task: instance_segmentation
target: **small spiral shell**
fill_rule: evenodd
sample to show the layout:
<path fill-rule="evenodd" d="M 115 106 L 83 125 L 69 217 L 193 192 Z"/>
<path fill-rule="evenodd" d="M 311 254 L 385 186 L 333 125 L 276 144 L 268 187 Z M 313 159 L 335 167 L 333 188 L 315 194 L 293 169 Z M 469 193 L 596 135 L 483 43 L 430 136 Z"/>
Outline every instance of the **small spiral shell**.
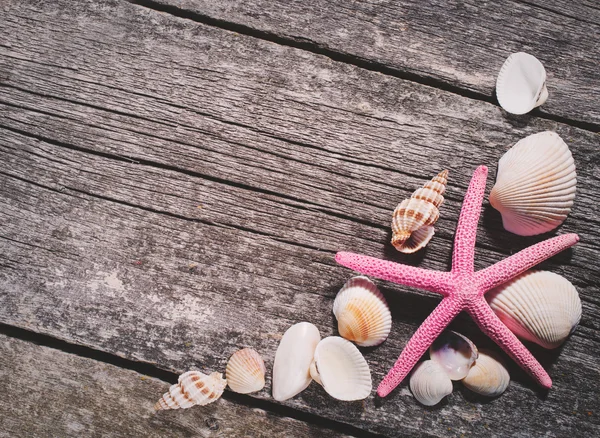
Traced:
<path fill-rule="evenodd" d="M 228 382 L 222 378 L 222 373 L 215 372 L 209 375 L 206 375 L 198 371 L 189 371 L 179 376 L 178 383 L 171 386 L 170 388 L 154 406 L 155 410 L 163 410 L 172 409 L 189 408 L 195 405 L 206 405 L 215 401 L 220 398 Z"/>
<path fill-rule="evenodd" d="M 434 225 L 439 217 L 439 207 L 442 203 L 447 181 L 448 171 L 444 170 L 421 188 L 417 189 L 410 198 L 403 200 L 396 208 L 393 214 L 392 225 L 393 234 L 391 243 L 399 251 L 405 253 L 413 253 L 424 247 L 430 241 L 434 234 Z"/>

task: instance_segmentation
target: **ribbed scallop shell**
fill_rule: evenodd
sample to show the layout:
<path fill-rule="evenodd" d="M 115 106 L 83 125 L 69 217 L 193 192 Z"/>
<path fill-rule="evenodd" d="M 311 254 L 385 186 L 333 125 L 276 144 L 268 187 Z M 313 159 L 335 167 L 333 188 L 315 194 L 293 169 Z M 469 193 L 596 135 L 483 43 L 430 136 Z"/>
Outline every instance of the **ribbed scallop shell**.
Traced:
<path fill-rule="evenodd" d="M 189 408 L 195 405 L 206 405 L 215 401 L 220 398 L 228 382 L 222 378 L 222 373 L 215 372 L 209 375 L 206 375 L 198 371 L 189 371 L 179 376 L 178 383 L 171 386 L 170 388 L 154 406 L 156 410 L 178 409 L 183 408 Z"/>
<path fill-rule="evenodd" d="M 496 92 L 499 104 L 508 112 L 514 114 L 524 114 L 541 105 L 545 102 L 548 96 L 548 92 L 546 86 L 546 72 L 543 66 L 539 60 L 533 56 L 523 52 L 510 54 L 502 66 L 496 81 Z"/>
<path fill-rule="evenodd" d="M 552 349 L 558 347 L 574 331 L 580 320 L 582 311 L 582 306 L 577 290 L 568 280 L 557 274 L 545 271 L 529 271 L 488 293 L 486 297 L 490 306 L 508 328 L 519 337 L 536 343 L 545 348 Z"/>
<path fill-rule="evenodd" d="M 431 360 L 426 360 L 415 367 L 411 376 L 409 386 L 415 398 L 422 404 L 428 406 L 432 406 L 437 404 L 446 396 L 452 393 L 453 388 L 452 381 L 441 366 L 437 363 Z"/>
<path fill-rule="evenodd" d="M 373 346 L 381 344 L 386 339 L 390 332 L 392 323 L 391 313 L 384 297 L 374 283 L 364 276 L 356 276 L 347 281 L 338 293 L 333 304 L 333 312 L 338 321 L 338 331 L 343 338 L 353 341 L 360 346 Z"/>
<path fill-rule="evenodd" d="M 447 182 L 448 171 L 444 170 L 421 188 L 417 189 L 410 198 L 404 200 L 397 206 L 393 214 L 392 223 L 392 243 L 397 250 L 404 253 L 413 253 L 422 248 L 430 241 L 434 234 L 434 225 L 437 221 L 439 217 L 439 207 L 444 200 L 443 196 Z"/>
<path fill-rule="evenodd" d="M 235 392 L 245 394 L 259 391 L 265 386 L 265 378 L 266 368 L 263 360 L 259 353 L 250 348 L 245 348 L 234 353 L 229 360 L 226 369 L 226 378 L 228 386 Z"/>
<path fill-rule="evenodd" d="M 431 360 L 437 362 L 446 372 L 451 380 L 460 380 L 467 376 L 468 372 L 475 362 L 478 356 L 478 351 L 474 343 L 464 336 L 459 333 L 449 330 L 445 330 L 432 344 L 429 351 Z"/>
<path fill-rule="evenodd" d="M 467 388 L 477 393 L 485 396 L 496 397 L 503 393 L 507 388 L 510 381 L 510 377 L 508 372 L 503 364 L 496 355 L 488 351 L 482 350 L 476 362 L 467 375 L 462 381 Z"/>
<path fill-rule="evenodd" d="M 311 377 L 322 386 L 328 394 L 337 399 L 345 401 L 361 400 L 369 396 L 372 389 L 372 383 L 370 370 L 366 361 L 358 349 L 350 342 L 340 337 L 327 337 L 320 341 L 315 351 L 314 360 L 310 368 Z"/>
<path fill-rule="evenodd" d="M 550 231 L 560 225 L 566 218 L 569 213 L 575 197 L 577 179 L 573 157 L 566 143 L 554 132 L 547 131 L 528 136 L 516 143 L 499 161 L 497 179 L 489 198 L 491 205 L 501 213 L 504 227 L 508 231 L 524 236 L 534 235 Z"/>

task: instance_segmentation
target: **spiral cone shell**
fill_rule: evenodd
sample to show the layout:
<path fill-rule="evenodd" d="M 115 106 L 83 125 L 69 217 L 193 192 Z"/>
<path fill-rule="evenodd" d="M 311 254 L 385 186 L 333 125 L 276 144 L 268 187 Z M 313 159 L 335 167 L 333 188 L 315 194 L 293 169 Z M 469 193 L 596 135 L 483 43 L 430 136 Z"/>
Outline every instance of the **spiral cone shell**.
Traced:
<path fill-rule="evenodd" d="M 422 248 L 430 241 L 434 234 L 434 225 L 439 217 L 439 207 L 444 200 L 443 196 L 447 182 L 448 171 L 444 170 L 421 188 L 417 189 L 410 198 L 404 200 L 397 206 L 393 214 L 392 225 L 392 243 L 397 250 L 404 253 L 413 253 Z"/>
<path fill-rule="evenodd" d="M 221 397 L 227 383 L 222 377 L 222 373 L 215 372 L 209 375 L 206 375 L 198 371 L 189 371 L 179 376 L 178 383 L 171 386 L 170 388 L 154 406 L 156 410 L 178 409 L 183 408 L 189 408 L 195 405 L 206 405 L 215 401 Z"/>
<path fill-rule="evenodd" d="M 390 333 L 392 321 L 391 314 L 387 302 L 375 284 L 366 277 L 358 276 L 347 281 L 338 293 L 333 305 L 333 312 L 338 322 L 338 331 L 343 338 L 353 341 L 360 346 L 373 346 L 381 344 Z"/>
<path fill-rule="evenodd" d="M 266 368 L 263 360 L 259 353 L 254 350 L 249 348 L 245 348 L 234 353 L 229 360 L 226 369 L 226 378 L 228 386 L 235 392 L 245 394 L 259 391 L 265 386 L 265 378 Z"/>
<path fill-rule="evenodd" d="M 474 365 L 469 371 L 467 375 L 462 381 L 467 388 L 479 394 L 491 397 L 496 397 L 503 393 L 507 388 L 510 381 L 510 377 L 508 372 L 503 364 L 496 355 L 483 349 L 480 353 Z"/>

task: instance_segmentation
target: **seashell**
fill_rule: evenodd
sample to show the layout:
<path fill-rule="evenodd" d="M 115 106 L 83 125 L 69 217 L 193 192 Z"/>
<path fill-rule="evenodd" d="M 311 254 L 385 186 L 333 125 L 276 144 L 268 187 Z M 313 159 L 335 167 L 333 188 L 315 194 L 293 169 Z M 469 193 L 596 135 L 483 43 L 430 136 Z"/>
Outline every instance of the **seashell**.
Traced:
<path fill-rule="evenodd" d="M 430 241 L 434 234 L 434 225 L 439 217 L 439 207 L 444 200 L 443 196 L 447 182 L 448 171 L 444 170 L 421 188 L 417 189 L 410 198 L 404 200 L 397 206 L 393 214 L 392 225 L 393 234 L 391 243 L 399 251 L 405 253 L 413 253 L 424 247 Z"/>
<path fill-rule="evenodd" d="M 415 367 L 411 376 L 409 385 L 412 392 L 416 399 L 422 404 L 428 406 L 432 406 L 437 404 L 446 396 L 452 393 L 453 387 L 451 380 L 443 368 L 436 362 L 432 360 L 426 360 Z"/>
<path fill-rule="evenodd" d="M 477 393 L 485 396 L 496 397 L 503 393 L 507 388 L 510 381 L 510 377 L 508 372 L 503 364 L 495 354 L 491 352 L 482 350 L 479 355 L 475 364 L 470 370 L 468 374 L 462 381 L 467 388 Z"/>
<path fill-rule="evenodd" d="M 215 401 L 220 398 L 227 384 L 226 380 L 222 378 L 222 373 L 216 372 L 206 375 L 198 371 L 189 371 L 179 376 L 178 383 L 171 386 L 170 388 L 154 406 L 155 410 L 161 410 L 185 408 L 189 408 L 195 405 L 206 405 Z"/>
<path fill-rule="evenodd" d="M 360 346 L 373 346 L 381 344 L 386 339 L 390 332 L 392 322 L 391 313 L 384 297 L 374 283 L 365 276 L 356 276 L 347 281 L 337 294 L 333 304 L 333 312 L 338 321 L 338 331 L 343 338 L 353 341 Z"/>
<path fill-rule="evenodd" d="M 464 336 L 454 331 L 446 330 L 433 342 L 430 348 L 430 358 L 441 366 L 446 372 L 451 380 L 460 380 L 467 376 L 468 372 L 475 362 L 478 356 L 478 351 L 474 343 Z"/>
<path fill-rule="evenodd" d="M 536 343 L 545 348 L 552 349 L 558 347 L 576 328 L 581 318 L 582 306 L 577 290 L 568 280 L 557 274 L 545 271 L 527 271 L 509 282 L 489 292 L 486 297 L 489 305 L 507 327 L 519 337 Z"/>
<path fill-rule="evenodd" d="M 229 386 L 234 392 L 245 394 L 259 391 L 265 386 L 265 376 L 266 370 L 264 362 L 260 354 L 250 348 L 244 348 L 234 353 L 229 360 L 226 369 L 226 379 Z"/>
<path fill-rule="evenodd" d="M 519 235 L 528 236 L 548 232 L 561 224 L 569 214 L 575 195 L 577 182 L 574 161 L 568 147 L 558 134 L 547 131 L 528 136 L 516 143 L 499 161 L 497 179 L 489 198 L 491 205 L 501 213 L 504 229 Z"/>
<path fill-rule="evenodd" d="M 309 369 L 314 357 L 315 350 L 320 340 L 320 334 L 316 326 L 307 322 L 302 322 L 292 326 L 286 331 L 281 340 L 275 356 L 273 371 L 273 396 L 275 400 L 282 401 L 286 400 L 296 395 L 302 391 L 310 384 L 311 380 Z"/>
<path fill-rule="evenodd" d="M 533 56 L 522 52 L 518 52 L 510 55 L 505 61 L 500 70 L 496 83 L 496 92 L 499 103 L 503 109 L 510 113 L 519 115 L 527 113 L 534 108 L 543 104 L 548 99 L 548 91 L 546 85 L 546 72 L 541 62 Z"/>
<path fill-rule="evenodd" d="M 325 338 L 319 342 L 315 351 L 314 358 L 310 368 L 311 377 L 323 387 L 328 394 L 337 399 L 345 401 L 361 400 L 369 396 L 372 389 L 372 383 L 370 371 L 366 361 L 356 346 L 341 337 L 334 336 Z"/>

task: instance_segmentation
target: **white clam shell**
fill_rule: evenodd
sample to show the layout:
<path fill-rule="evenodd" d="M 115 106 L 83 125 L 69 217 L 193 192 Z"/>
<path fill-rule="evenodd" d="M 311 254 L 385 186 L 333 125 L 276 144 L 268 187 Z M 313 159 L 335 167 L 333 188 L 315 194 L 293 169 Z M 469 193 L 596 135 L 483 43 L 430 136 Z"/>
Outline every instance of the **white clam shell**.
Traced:
<path fill-rule="evenodd" d="M 485 396 L 494 397 L 498 396 L 506 390 L 510 381 L 510 376 L 504 365 L 494 353 L 488 351 L 482 350 L 475 364 L 470 370 L 468 374 L 462 381 L 467 388 L 477 393 Z"/>
<path fill-rule="evenodd" d="M 464 336 L 454 331 L 446 330 L 434 341 L 430 348 L 430 358 L 441 366 L 446 372 L 451 380 L 460 380 L 467 376 L 468 372 L 475 362 L 478 356 L 478 351 L 474 343 Z"/>
<path fill-rule="evenodd" d="M 226 379 L 229 387 L 235 392 L 245 394 L 259 391 L 265 386 L 265 378 L 266 368 L 263 360 L 259 353 L 250 348 L 244 348 L 234 353 L 229 360 L 226 369 Z"/>
<path fill-rule="evenodd" d="M 338 330 L 341 336 L 361 346 L 373 346 L 381 344 L 389 335 L 392 323 L 391 313 L 384 297 L 374 283 L 365 276 L 357 276 L 347 281 L 338 293 L 333 304 L 333 312 L 338 321 Z"/>
<path fill-rule="evenodd" d="M 453 387 L 451 380 L 443 368 L 437 363 L 432 360 L 426 360 L 415 367 L 411 376 L 409 386 L 415 398 L 422 404 L 428 406 L 432 406 L 437 404 L 446 396 L 452 393 Z"/>
<path fill-rule="evenodd" d="M 551 349 L 559 346 L 576 328 L 581 318 L 582 306 L 577 290 L 568 280 L 557 274 L 545 271 L 528 271 L 505 284 L 488 293 L 486 298 L 490 306 L 508 328 L 520 338 L 534 342 L 545 348 Z"/>
<path fill-rule="evenodd" d="M 577 179 L 573 157 L 566 143 L 554 132 L 547 131 L 528 136 L 516 143 L 499 161 L 497 179 L 489 198 L 491 205 L 501 213 L 504 229 L 519 235 L 528 236 L 548 232 L 560 225 L 567 217 L 571 209 L 575 196 Z"/>
<path fill-rule="evenodd" d="M 510 55 L 505 61 L 500 70 L 496 83 L 496 92 L 499 103 L 503 109 L 510 113 L 519 115 L 527 113 L 536 107 L 541 105 L 548 99 L 548 93 L 546 85 L 546 72 L 541 62 L 533 56 L 523 52 L 518 52 Z"/>
<path fill-rule="evenodd" d="M 195 405 L 206 405 L 219 399 L 223 393 L 227 383 L 222 377 L 222 373 L 215 372 L 209 375 L 206 375 L 198 371 L 189 371 L 179 376 L 178 383 L 171 386 L 168 392 L 155 404 L 154 409 L 159 410 L 189 408 Z"/>
<path fill-rule="evenodd" d="M 302 322 L 292 326 L 286 331 L 281 340 L 275 356 L 273 371 L 273 396 L 275 400 L 283 401 L 295 396 L 302 391 L 310 384 L 311 380 L 309 369 L 314 357 L 316 347 L 320 340 L 320 334 L 316 326 L 307 322 Z"/>
<path fill-rule="evenodd" d="M 356 346 L 343 338 L 334 336 L 325 338 L 317 345 L 314 356 L 314 360 L 310 370 L 312 378 L 324 387 L 326 392 L 334 398 L 345 401 L 361 400 L 369 396 L 372 389 L 372 383 L 370 371 L 366 361 Z"/>

